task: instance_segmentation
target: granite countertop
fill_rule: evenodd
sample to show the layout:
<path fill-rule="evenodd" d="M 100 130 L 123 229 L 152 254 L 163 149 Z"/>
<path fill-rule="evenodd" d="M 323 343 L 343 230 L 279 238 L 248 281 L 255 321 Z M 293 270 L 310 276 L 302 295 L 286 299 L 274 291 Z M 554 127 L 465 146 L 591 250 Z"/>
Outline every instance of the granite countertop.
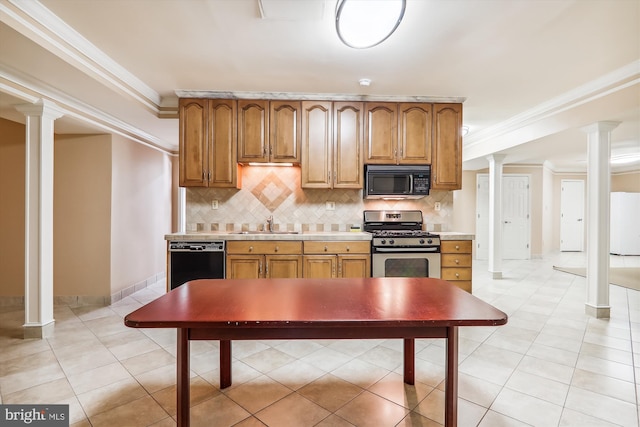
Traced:
<path fill-rule="evenodd" d="M 239 231 L 233 232 L 217 232 L 209 231 L 207 232 L 197 232 L 175 233 L 165 235 L 165 240 L 170 241 L 189 241 L 236 240 L 248 241 L 261 240 L 288 240 L 292 241 L 309 240 L 334 241 L 343 241 L 347 240 L 354 241 L 371 241 L 371 234 L 364 232 L 324 232 L 306 231 L 293 234 L 289 233 L 280 233 L 276 232 L 272 234 L 267 233 L 247 234 L 243 234 Z"/>
<path fill-rule="evenodd" d="M 475 235 L 470 233 L 456 232 L 444 232 L 438 231 L 440 232 L 431 232 L 434 234 L 439 235 L 440 239 L 443 240 L 473 240 L 475 239 Z"/>

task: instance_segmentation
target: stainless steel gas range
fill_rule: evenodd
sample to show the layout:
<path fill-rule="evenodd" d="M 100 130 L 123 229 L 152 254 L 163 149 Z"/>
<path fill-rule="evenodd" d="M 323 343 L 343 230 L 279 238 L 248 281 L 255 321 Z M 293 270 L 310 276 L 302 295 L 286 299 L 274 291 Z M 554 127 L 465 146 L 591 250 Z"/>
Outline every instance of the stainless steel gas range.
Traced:
<path fill-rule="evenodd" d="M 418 210 L 366 210 L 364 213 L 363 230 L 372 234 L 372 277 L 427 277 L 440 278 L 441 261 L 440 256 L 440 240 L 439 236 L 423 231 L 423 219 L 422 212 Z"/>

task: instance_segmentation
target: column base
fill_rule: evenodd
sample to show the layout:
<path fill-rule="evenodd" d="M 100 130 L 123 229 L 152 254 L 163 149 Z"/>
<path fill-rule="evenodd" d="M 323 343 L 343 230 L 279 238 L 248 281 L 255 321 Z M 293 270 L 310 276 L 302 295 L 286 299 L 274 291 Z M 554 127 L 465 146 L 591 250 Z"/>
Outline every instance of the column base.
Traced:
<path fill-rule="evenodd" d="M 599 306 L 599 307 L 591 305 L 587 303 L 586 305 L 585 303 L 585 314 L 589 315 L 596 318 L 610 318 L 610 306 Z"/>
<path fill-rule="evenodd" d="M 503 277 L 502 272 L 499 271 L 495 272 L 490 272 L 492 271 L 488 272 L 491 274 L 492 279 L 502 279 Z"/>
<path fill-rule="evenodd" d="M 27 339 L 40 338 L 38 339 L 48 338 L 53 336 L 54 328 L 55 321 L 54 320 L 44 325 L 23 325 L 23 329 L 24 333 L 23 338 Z"/>

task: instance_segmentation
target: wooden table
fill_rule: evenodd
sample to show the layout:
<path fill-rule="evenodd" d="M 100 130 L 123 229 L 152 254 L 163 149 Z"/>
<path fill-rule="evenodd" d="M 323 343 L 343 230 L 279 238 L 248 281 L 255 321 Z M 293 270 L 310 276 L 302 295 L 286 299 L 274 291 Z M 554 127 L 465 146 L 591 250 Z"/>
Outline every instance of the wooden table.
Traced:
<path fill-rule="evenodd" d="M 231 340 L 286 339 L 365 339 L 398 338 L 404 340 L 404 382 L 414 385 L 414 338 L 446 338 L 446 350 L 445 426 L 457 426 L 458 327 L 502 325 L 507 322 L 507 314 L 443 280 L 426 278 L 353 278 L 349 279 L 213 279 L 190 281 L 126 316 L 124 322 L 126 326 L 137 328 L 177 328 L 177 416 L 178 426 L 188 427 L 189 423 L 190 387 L 189 340 L 220 340 L 220 355 L 221 389 L 231 385 Z"/>

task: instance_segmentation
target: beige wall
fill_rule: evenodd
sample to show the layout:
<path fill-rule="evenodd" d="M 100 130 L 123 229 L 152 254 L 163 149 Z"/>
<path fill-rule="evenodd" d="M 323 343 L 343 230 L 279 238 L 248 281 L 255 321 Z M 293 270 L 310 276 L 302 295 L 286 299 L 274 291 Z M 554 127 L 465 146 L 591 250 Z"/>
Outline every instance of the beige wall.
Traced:
<path fill-rule="evenodd" d="M 54 296 L 102 296 L 110 294 L 110 227 L 111 205 L 111 135 L 55 135 L 54 178 Z"/>
<path fill-rule="evenodd" d="M 516 167 L 509 165 L 504 165 L 504 173 L 519 173 L 531 175 L 532 230 L 531 251 L 532 257 L 539 257 L 560 249 L 560 216 L 561 180 L 566 179 L 584 180 L 586 189 L 586 173 L 573 174 L 563 173 L 555 173 L 545 166 Z M 477 173 L 488 173 L 488 169 L 475 171 L 463 171 L 463 186 L 461 190 L 454 192 L 454 201 L 453 230 L 468 231 L 475 233 L 476 177 Z M 640 172 L 613 174 L 611 178 L 611 191 L 640 192 Z"/>
<path fill-rule="evenodd" d="M 132 143 L 121 137 L 113 136 L 112 149 L 111 216 L 111 295 L 140 283 L 157 273 L 162 272 L 166 269 L 166 245 L 163 235 L 171 233 L 171 220 L 172 168 L 170 156 L 141 145 Z"/>
<path fill-rule="evenodd" d="M 144 286 L 165 274 L 166 250 L 164 235 L 171 232 L 171 211 L 172 162 L 170 156 L 117 136 L 107 135 L 56 135 L 54 141 L 54 297 L 86 297 L 85 302 L 99 302 L 123 295 L 124 290 L 133 291 L 134 287 Z M 0 297 L 24 297 L 24 228 L 25 126 L 0 118 Z"/>
<path fill-rule="evenodd" d="M 25 129 L 23 125 L 0 118 L 0 296 L 11 296 L 24 295 L 25 213 Z"/>

